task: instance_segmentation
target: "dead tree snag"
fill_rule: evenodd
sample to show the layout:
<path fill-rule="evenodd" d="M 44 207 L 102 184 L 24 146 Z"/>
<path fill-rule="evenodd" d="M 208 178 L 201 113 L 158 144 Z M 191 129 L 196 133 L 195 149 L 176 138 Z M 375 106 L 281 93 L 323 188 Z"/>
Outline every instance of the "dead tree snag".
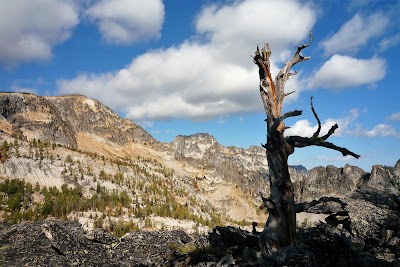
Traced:
<path fill-rule="evenodd" d="M 339 151 L 344 155 L 350 155 L 356 158 L 360 156 L 344 148 L 325 141 L 335 132 L 339 125 L 333 125 L 326 135 L 320 137 L 321 123 L 314 108 L 311 100 L 311 108 L 318 123 L 318 128 L 312 137 L 308 138 L 297 136 L 284 137 L 285 126 L 284 123 L 285 118 L 302 115 L 302 111 L 297 110 L 288 112 L 282 114 L 282 106 L 285 97 L 293 92 L 285 94 L 284 89 L 286 81 L 297 72 L 290 72 L 291 68 L 298 63 L 309 60 L 311 58 L 300 55 L 301 51 L 311 45 L 313 37 L 310 31 L 310 39 L 308 43 L 298 47 L 292 58 L 286 62 L 275 78 L 275 80 L 272 79 L 270 68 L 270 59 L 271 51 L 267 42 L 261 50 L 257 47 L 253 60 L 255 64 L 259 67 L 259 75 L 260 83 L 259 88 L 264 107 L 267 117 L 267 143 L 263 146 L 266 150 L 266 154 L 270 173 L 269 177 L 270 189 L 270 196 L 266 198 L 262 196 L 263 206 L 268 209 L 269 215 L 264 230 L 259 237 L 260 245 L 264 256 L 273 259 L 276 263 L 281 263 L 295 251 L 294 242 L 296 231 L 296 218 L 293 188 L 288 169 L 288 158 L 294 151 L 295 147 L 320 146 Z"/>

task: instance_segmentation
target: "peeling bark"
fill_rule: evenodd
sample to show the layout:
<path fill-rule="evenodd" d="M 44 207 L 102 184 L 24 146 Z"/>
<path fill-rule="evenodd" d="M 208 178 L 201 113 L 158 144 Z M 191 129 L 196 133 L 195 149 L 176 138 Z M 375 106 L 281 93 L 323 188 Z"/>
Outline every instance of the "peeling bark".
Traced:
<path fill-rule="evenodd" d="M 259 240 L 262 251 L 264 257 L 271 259 L 276 263 L 281 264 L 291 255 L 297 253 L 294 244 L 296 229 L 296 216 L 293 189 L 288 168 L 288 156 L 293 153 L 296 147 L 316 146 L 320 146 L 339 151 L 344 155 L 350 155 L 356 158 L 360 156 L 344 148 L 325 141 L 339 128 L 337 124 L 333 125 L 326 135 L 319 137 L 321 127 L 321 123 L 311 101 L 311 108 L 318 123 L 318 128 L 312 137 L 308 138 L 297 136 L 284 137 L 284 133 L 285 127 L 284 122 L 285 118 L 302 115 L 302 111 L 296 110 L 282 114 L 282 107 L 284 98 L 292 92 L 285 94 L 284 89 L 285 84 L 289 77 L 297 73 L 289 71 L 295 64 L 311 59 L 300 55 L 301 51 L 311 45 L 313 37 L 310 31 L 310 41 L 306 44 L 299 46 L 291 59 L 285 63 L 284 67 L 279 72 L 274 81 L 271 76 L 270 67 L 270 60 L 271 51 L 267 42 L 261 50 L 261 52 L 258 46 L 252 61 L 259 67 L 259 75 L 260 81 L 259 88 L 261 97 L 267 117 L 267 143 L 263 146 L 266 150 L 266 154 L 270 172 L 269 178 L 270 188 L 270 195 L 267 199 L 262 196 L 263 206 L 267 208 L 269 215 L 264 230 L 259 236 Z"/>

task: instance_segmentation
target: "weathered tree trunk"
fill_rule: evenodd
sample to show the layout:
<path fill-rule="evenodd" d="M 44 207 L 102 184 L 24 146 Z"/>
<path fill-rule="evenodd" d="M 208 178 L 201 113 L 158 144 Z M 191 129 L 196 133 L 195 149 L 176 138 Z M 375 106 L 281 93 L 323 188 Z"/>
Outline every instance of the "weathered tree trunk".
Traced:
<path fill-rule="evenodd" d="M 358 155 L 344 148 L 336 146 L 332 143 L 326 142 L 326 139 L 331 136 L 338 127 L 335 123 L 326 135 L 319 137 L 321 126 L 320 121 L 311 102 L 312 111 L 318 122 L 318 128 L 311 138 L 307 138 L 296 136 L 284 137 L 285 126 L 283 120 L 289 117 L 302 115 L 302 112 L 297 110 L 281 114 L 283 101 L 286 96 L 292 93 L 285 94 L 284 89 L 285 84 L 291 75 L 295 75 L 297 73 L 290 73 L 290 69 L 296 64 L 310 59 L 310 57 L 304 57 L 300 55 L 301 50 L 309 46 L 312 42 L 312 35 L 310 31 L 310 42 L 299 47 L 291 60 L 287 61 L 276 77 L 274 82 L 271 76 L 269 59 L 271 52 L 267 42 L 260 52 L 258 46 L 254 58 L 254 63 L 258 65 L 259 69 L 260 85 L 260 93 L 264 106 L 267 117 L 267 143 L 263 146 L 266 150 L 266 154 L 269 167 L 270 196 L 265 199 L 261 193 L 263 206 L 267 208 L 269 214 L 264 231 L 260 234 L 259 239 L 262 252 L 264 257 L 270 258 L 279 264 L 285 261 L 292 254 L 297 252 L 294 246 L 296 230 L 296 218 L 293 188 L 288 168 L 288 156 L 294 152 L 295 147 L 302 147 L 314 145 L 325 147 L 339 151 L 344 155 L 351 155 L 358 158 Z"/>
<path fill-rule="evenodd" d="M 287 247 L 292 245 L 296 231 L 296 216 L 294 208 L 294 198 L 292 185 L 289 174 L 287 161 L 288 157 L 287 151 L 285 151 L 285 146 L 276 147 L 276 150 L 267 152 L 267 157 L 270 175 L 270 197 L 264 200 L 269 212 L 269 215 L 264 232 L 260 235 L 264 256 L 271 255 L 275 255 L 283 259 L 286 255 L 277 255 L 279 254 L 286 253 Z M 283 140 L 283 135 L 276 131 L 276 138 Z"/>

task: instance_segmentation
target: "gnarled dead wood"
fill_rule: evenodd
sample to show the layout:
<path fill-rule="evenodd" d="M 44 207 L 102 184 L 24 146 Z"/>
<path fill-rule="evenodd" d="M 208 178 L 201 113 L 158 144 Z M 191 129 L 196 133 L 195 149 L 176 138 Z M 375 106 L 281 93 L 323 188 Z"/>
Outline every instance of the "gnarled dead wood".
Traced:
<path fill-rule="evenodd" d="M 333 143 L 328 142 L 324 141 L 321 137 L 321 141 L 317 139 L 313 139 L 304 137 L 296 136 L 291 136 L 286 138 L 287 141 L 291 146 L 301 148 L 301 147 L 314 146 L 319 146 L 327 148 L 341 152 L 343 156 L 345 156 L 350 155 L 357 159 L 361 156 L 357 154 L 348 150 L 348 149 L 334 145 Z"/>
<path fill-rule="evenodd" d="M 321 123 L 319 118 L 314 108 L 312 100 L 313 98 L 312 96 L 310 99 L 311 108 L 314 115 L 317 121 L 318 125 L 318 127 L 316 131 L 313 135 L 313 138 L 317 138 L 319 135 L 321 128 Z"/>
<path fill-rule="evenodd" d="M 261 97 L 267 117 L 267 143 L 263 146 L 266 150 L 269 169 L 270 195 L 267 199 L 261 194 L 263 206 L 268 208 L 269 214 L 264 230 L 259 236 L 260 245 L 264 256 L 272 259 L 279 264 L 285 261 L 295 250 L 293 246 L 296 229 L 296 215 L 294 201 L 293 188 L 288 169 L 288 156 L 293 153 L 295 148 L 314 145 L 328 148 L 339 151 L 344 155 L 350 155 L 358 159 L 358 155 L 342 147 L 340 147 L 326 141 L 335 131 L 338 127 L 338 124 L 333 125 L 326 135 L 319 137 L 321 129 L 321 123 L 315 110 L 311 98 L 311 107 L 314 115 L 318 123 L 318 128 L 311 138 L 296 136 L 283 137 L 285 128 L 284 122 L 285 118 L 302 115 L 302 111 L 297 110 L 288 112 L 282 114 L 282 107 L 284 98 L 293 92 L 285 94 L 284 89 L 285 83 L 291 76 L 296 74 L 296 72 L 289 72 L 295 64 L 311 59 L 301 55 L 301 51 L 311 45 L 313 38 L 311 31 L 309 42 L 298 47 L 295 53 L 291 59 L 287 61 L 273 81 L 271 76 L 270 63 L 271 50 L 267 42 L 261 50 L 261 52 L 258 46 L 252 61 L 259 67 L 259 88 Z"/>

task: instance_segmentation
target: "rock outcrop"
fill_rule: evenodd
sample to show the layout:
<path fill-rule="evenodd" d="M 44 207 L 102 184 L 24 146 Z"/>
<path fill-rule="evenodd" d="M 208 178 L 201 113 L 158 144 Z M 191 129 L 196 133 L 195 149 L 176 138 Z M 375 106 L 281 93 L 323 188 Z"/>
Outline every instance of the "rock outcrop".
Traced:
<path fill-rule="evenodd" d="M 3 125 L 9 124 L 11 127 L 9 134 L 16 136 L 22 136 L 27 139 L 34 139 L 53 143 L 57 143 L 66 146 L 76 148 L 77 146 L 76 133 L 74 132 L 70 121 L 64 120 L 59 109 L 55 106 L 50 101 L 45 98 L 30 94 L 22 93 L 0 93 L 0 120 L 3 120 Z"/>
<path fill-rule="evenodd" d="M 347 164 L 344 167 L 340 168 L 334 166 L 316 167 L 308 171 L 298 171 L 292 168 L 290 172 L 294 187 L 296 202 L 308 201 L 325 196 L 341 196 L 350 193 L 359 188 L 369 188 L 394 193 L 400 191 L 400 161 L 398 161 L 394 167 L 374 165 L 370 174 L 360 168 Z"/>
<path fill-rule="evenodd" d="M 0 224 L 0 265 L 5 266 L 126 266 L 169 266 L 169 262 L 178 256 L 179 248 L 194 242 L 192 238 L 182 231 L 146 232 L 135 232 L 118 239 L 113 237 L 108 233 L 100 229 L 89 232 L 84 231 L 79 223 L 58 221 L 41 221 L 43 222 L 25 223 L 14 225 Z"/>
<path fill-rule="evenodd" d="M 327 197 L 307 203 L 301 203 L 296 206 L 298 212 L 305 211 L 310 213 L 325 214 L 325 219 L 315 226 L 311 227 L 304 226 L 300 230 L 302 238 L 308 243 L 312 239 L 316 246 L 312 253 L 318 254 L 323 252 L 332 264 L 327 265 L 323 262 L 316 266 L 336 266 L 333 263 L 335 258 L 338 259 L 337 266 L 399 266 L 400 262 L 399 246 L 400 228 L 400 205 L 396 202 L 397 196 L 386 191 L 382 191 L 372 188 L 366 189 L 358 189 L 339 198 Z M 326 233 L 331 236 L 328 240 L 323 240 Z M 313 236 L 316 232 L 322 235 L 319 237 Z M 337 253 L 344 253 L 339 258 Z"/>
<path fill-rule="evenodd" d="M 395 191 L 400 189 L 400 160 L 398 160 L 394 167 L 375 165 L 372 168 L 371 173 L 366 175 L 363 182 L 362 187 L 370 187 L 375 188 L 379 190 L 388 190 Z"/>

